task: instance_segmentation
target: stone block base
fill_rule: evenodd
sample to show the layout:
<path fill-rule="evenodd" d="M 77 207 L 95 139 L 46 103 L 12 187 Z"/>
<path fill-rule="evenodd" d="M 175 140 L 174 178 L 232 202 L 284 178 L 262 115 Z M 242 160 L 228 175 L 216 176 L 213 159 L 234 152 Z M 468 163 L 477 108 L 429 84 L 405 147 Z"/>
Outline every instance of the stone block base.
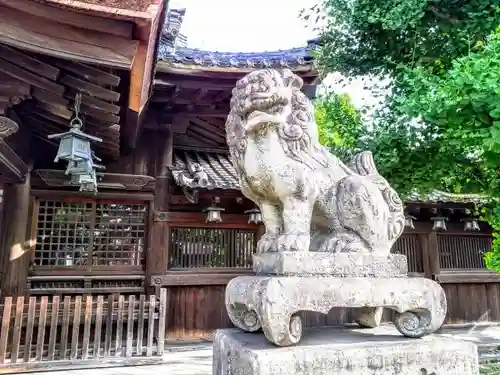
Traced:
<path fill-rule="evenodd" d="M 326 314 L 334 307 L 362 308 L 358 322 L 363 326 L 374 328 L 379 324 L 383 308 L 389 308 L 396 311 L 393 322 L 398 330 L 405 336 L 415 338 L 436 332 L 442 325 L 447 312 L 446 296 L 442 287 L 434 281 L 424 278 L 341 277 L 325 276 L 243 276 L 232 279 L 226 286 L 225 300 L 226 310 L 230 319 L 235 326 L 243 330 L 252 332 L 261 329 L 268 340 L 279 346 L 289 346 L 298 343 L 302 336 L 302 321 L 299 312 L 304 311 L 320 312 Z"/>
<path fill-rule="evenodd" d="M 402 337 L 390 327 L 380 327 L 375 329 L 353 330 L 346 330 L 330 328 L 311 329 L 304 340 L 296 346 L 279 348 L 272 345 L 260 334 L 243 332 L 237 329 L 219 330 L 216 334 L 214 342 L 213 375 L 360 375 L 478 375 L 479 371 L 477 346 L 473 343 L 432 335 L 416 340 Z"/>
<path fill-rule="evenodd" d="M 356 253 L 299 252 L 268 252 L 253 256 L 253 270 L 257 275 L 306 276 L 314 275 L 321 276 L 350 277 L 406 277 L 408 272 L 407 257 L 401 254 L 389 254 L 383 255 Z"/>

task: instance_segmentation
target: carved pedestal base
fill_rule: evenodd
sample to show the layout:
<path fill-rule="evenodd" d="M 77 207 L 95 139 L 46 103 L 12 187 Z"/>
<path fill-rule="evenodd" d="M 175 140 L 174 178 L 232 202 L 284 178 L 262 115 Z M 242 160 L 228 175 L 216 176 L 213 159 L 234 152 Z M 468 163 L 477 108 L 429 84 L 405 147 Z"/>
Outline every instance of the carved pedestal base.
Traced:
<path fill-rule="evenodd" d="M 367 327 L 374 327 L 379 324 L 382 312 L 380 308 L 389 308 L 396 311 L 394 322 L 397 329 L 405 336 L 415 338 L 437 331 L 443 323 L 447 309 L 445 293 L 439 284 L 431 280 L 423 278 L 391 277 L 362 277 L 308 276 L 245 276 L 232 279 L 226 287 L 226 308 L 233 324 L 242 330 L 251 332 L 262 329 L 267 339 L 278 346 L 288 346 L 298 343 L 302 336 L 302 319 L 296 314 L 300 311 L 310 311 L 328 313 L 332 307 L 353 307 L 364 308 L 359 319 L 360 324 Z"/>
<path fill-rule="evenodd" d="M 253 257 L 253 270 L 258 275 L 297 276 L 327 276 L 350 277 L 406 277 L 408 272 L 407 257 L 401 254 L 389 254 L 385 255 L 350 253 L 303 252 L 267 252 Z"/>
<path fill-rule="evenodd" d="M 213 374 L 238 375 L 361 375 L 369 374 L 378 375 L 479 375 L 479 368 L 477 347 L 474 343 L 431 335 L 420 340 L 410 340 L 401 336 L 393 329 L 380 328 L 365 330 L 345 330 L 330 328 L 311 329 L 304 341 L 294 347 L 278 348 L 272 346 L 260 335 L 246 333 L 238 330 L 219 330 L 215 337 L 213 347 Z"/>

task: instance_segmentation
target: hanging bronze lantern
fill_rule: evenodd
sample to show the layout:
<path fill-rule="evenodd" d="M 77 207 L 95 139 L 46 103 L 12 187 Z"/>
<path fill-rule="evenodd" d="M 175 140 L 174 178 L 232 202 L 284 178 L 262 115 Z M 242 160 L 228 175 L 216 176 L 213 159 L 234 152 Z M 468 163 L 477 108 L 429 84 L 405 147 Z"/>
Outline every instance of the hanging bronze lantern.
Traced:
<path fill-rule="evenodd" d="M 254 208 L 246 211 L 245 212 L 248 216 L 248 223 L 251 224 L 258 224 L 262 223 L 262 215 L 260 209 L 257 207 Z"/>
<path fill-rule="evenodd" d="M 446 221 L 448 221 L 448 217 L 438 216 L 430 219 L 433 221 L 433 225 L 432 230 L 435 231 L 446 231 L 447 229 Z"/>
<path fill-rule="evenodd" d="M 469 232 L 480 231 L 480 227 L 478 223 L 476 218 L 471 217 L 469 218 L 462 219 L 463 223 L 464 221 L 464 231 Z"/>
<path fill-rule="evenodd" d="M 415 229 L 414 222 L 415 219 L 416 221 L 416 217 L 412 216 L 413 215 L 406 214 L 405 217 L 404 224 L 405 222 L 405 227 L 411 229 Z"/>
<path fill-rule="evenodd" d="M 221 212 L 225 211 L 225 209 L 218 206 L 220 203 L 220 198 L 218 197 L 214 197 L 211 206 L 208 207 L 203 211 L 207 213 L 206 222 L 215 223 L 223 222 L 222 221 Z"/>
<path fill-rule="evenodd" d="M 69 175 L 72 183 L 80 185 L 80 191 L 88 191 L 97 193 L 97 187 L 96 168 L 104 169 L 103 166 L 94 164 L 94 159 L 101 161 L 95 155 L 91 149 L 90 142 L 102 142 L 101 138 L 95 137 L 87 134 L 81 131 L 83 123 L 79 116 L 81 100 L 81 93 L 77 93 L 74 107 L 75 115 L 70 124 L 70 129 L 68 132 L 48 135 L 48 139 L 60 139 L 59 147 L 54 162 L 58 162 L 60 160 L 64 160 L 68 162 L 67 168 L 65 174 Z"/>
<path fill-rule="evenodd" d="M 70 124 L 70 130 L 67 132 L 47 135 L 49 139 L 59 139 L 60 141 L 58 150 L 54 162 L 58 162 L 59 160 L 63 160 L 76 162 L 83 161 L 92 161 L 92 153 L 90 145 L 91 142 L 102 142 L 102 139 L 94 136 L 89 135 L 80 130 L 83 125 L 83 123 L 79 116 L 79 113 L 81 101 L 81 93 L 77 93 L 75 100 L 75 107 L 74 105 L 75 115 Z"/>

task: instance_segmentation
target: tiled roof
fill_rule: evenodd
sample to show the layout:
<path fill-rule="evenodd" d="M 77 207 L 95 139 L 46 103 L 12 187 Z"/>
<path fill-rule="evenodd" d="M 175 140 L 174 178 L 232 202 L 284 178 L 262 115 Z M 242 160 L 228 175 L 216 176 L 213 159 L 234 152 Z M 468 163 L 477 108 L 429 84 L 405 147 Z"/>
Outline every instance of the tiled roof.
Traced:
<path fill-rule="evenodd" d="M 174 154 L 174 164 L 171 168 L 174 180 L 178 186 L 193 188 L 216 189 L 239 190 L 239 186 L 237 174 L 227 154 L 217 153 L 186 151 L 177 150 Z M 407 202 L 438 203 L 454 203 L 465 204 L 472 203 L 476 204 L 485 202 L 488 199 L 484 196 L 472 194 L 453 194 L 437 190 L 424 195 L 416 193 L 413 193 L 403 199 Z"/>
<path fill-rule="evenodd" d="M 488 198 L 485 196 L 477 194 L 456 194 L 444 192 L 439 190 L 436 190 L 432 192 L 427 194 L 420 194 L 415 192 L 408 195 L 405 200 L 411 202 L 416 202 L 443 203 L 458 203 L 467 204 L 471 203 L 475 204 L 487 202 Z"/>
<path fill-rule="evenodd" d="M 278 68 L 307 66 L 313 64 L 313 58 L 311 54 L 312 49 L 316 46 L 318 39 L 308 41 L 307 46 L 285 50 L 242 53 L 244 52 L 227 52 L 209 51 L 184 47 L 181 47 L 177 40 L 180 35 L 180 30 L 186 11 L 185 9 L 170 9 L 167 14 L 160 37 L 157 59 L 166 63 L 176 66 L 235 68 L 260 68 L 269 67 Z"/>
<path fill-rule="evenodd" d="M 174 180 L 178 186 L 193 188 L 216 189 L 239 190 L 238 178 L 235 170 L 231 162 L 226 154 L 218 153 L 183 151 L 178 150 L 174 154 L 174 164 L 171 169 Z"/>
<path fill-rule="evenodd" d="M 314 60 L 311 54 L 312 47 L 308 46 L 285 50 L 262 52 L 251 52 L 247 53 L 235 52 L 236 53 L 207 51 L 189 48 L 177 48 L 173 49 L 160 42 L 158 53 L 158 59 L 167 63 L 179 65 L 203 67 L 240 68 L 265 68 L 267 67 L 278 68 L 306 66 L 312 65 Z"/>

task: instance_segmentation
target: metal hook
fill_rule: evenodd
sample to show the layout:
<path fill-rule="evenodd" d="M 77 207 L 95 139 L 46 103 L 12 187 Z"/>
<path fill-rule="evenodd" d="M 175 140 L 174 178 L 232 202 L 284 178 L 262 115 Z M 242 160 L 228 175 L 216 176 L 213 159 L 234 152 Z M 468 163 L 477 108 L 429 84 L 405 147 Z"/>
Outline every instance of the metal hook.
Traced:
<path fill-rule="evenodd" d="M 83 125 L 83 123 L 79 116 L 80 114 L 80 108 L 82 99 L 82 95 L 81 92 L 78 92 L 75 97 L 74 109 L 75 115 L 73 119 L 71 120 L 70 125 L 72 127 L 81 128 Z"/>

